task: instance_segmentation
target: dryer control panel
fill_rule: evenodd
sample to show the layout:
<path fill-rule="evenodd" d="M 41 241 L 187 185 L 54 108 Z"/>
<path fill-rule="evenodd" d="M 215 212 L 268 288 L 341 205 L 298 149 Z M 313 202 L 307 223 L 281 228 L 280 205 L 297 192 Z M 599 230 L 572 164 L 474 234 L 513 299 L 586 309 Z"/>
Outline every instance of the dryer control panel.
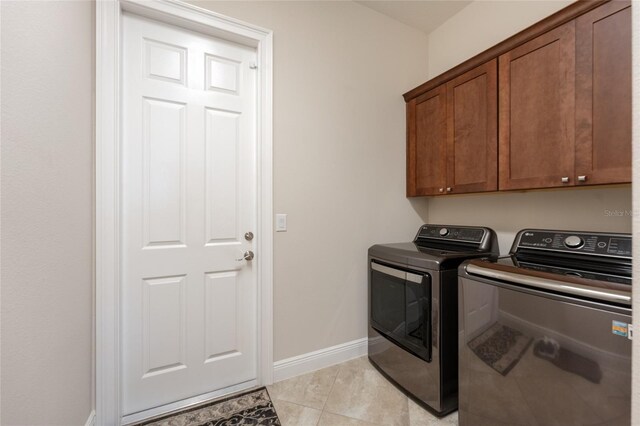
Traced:
<path fill-rule="evenodd" d="M 436 239 L 454 241 L 469 242 L 480 243 L 487 231 L 483 228 L 478 228 L 442 225 L 423 225 L 419 231 L 414 241 L 421 239 Z"/>

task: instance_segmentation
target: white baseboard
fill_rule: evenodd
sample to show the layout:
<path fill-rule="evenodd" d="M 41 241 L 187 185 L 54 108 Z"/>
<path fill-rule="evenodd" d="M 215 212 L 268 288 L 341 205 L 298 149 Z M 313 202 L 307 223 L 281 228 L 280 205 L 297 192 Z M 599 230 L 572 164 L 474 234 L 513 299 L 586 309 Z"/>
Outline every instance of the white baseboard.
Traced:
<path fill-rule="evenodd" d="M 278 382 L 293 377 L 318 370 L 324 368 L 350 360 L 367 354 L 368 338 L 363 338 L 304 354 L 278 361 L 274 363 L 274 382 Z"/>
<path fill-rule="evenodd" d="M 95 410 L 92 410 L 88 418 L 85 423 L 85 426 L 95 426 L 96 419 L 96 415 Z"/>

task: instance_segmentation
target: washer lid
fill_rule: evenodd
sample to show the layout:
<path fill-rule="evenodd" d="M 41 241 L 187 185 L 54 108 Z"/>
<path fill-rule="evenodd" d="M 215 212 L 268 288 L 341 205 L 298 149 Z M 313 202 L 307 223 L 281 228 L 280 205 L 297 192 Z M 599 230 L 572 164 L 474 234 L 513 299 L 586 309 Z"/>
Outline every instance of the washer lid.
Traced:
<path fill-rule="evenodd" d="M 460 266 L 460 273 L 472 277 L 477 277 L 518 286 L 533 288 L 548 292 L 566 294 L 582 298 L 589 299 L 630 306 L 631 302 L 631 276 L 621 276 L 584 270 L 565 268 L 553 265 L 545 265 L 520 262 L 514 255 L 493 260 L 485 259 L 472 260 Z"/>

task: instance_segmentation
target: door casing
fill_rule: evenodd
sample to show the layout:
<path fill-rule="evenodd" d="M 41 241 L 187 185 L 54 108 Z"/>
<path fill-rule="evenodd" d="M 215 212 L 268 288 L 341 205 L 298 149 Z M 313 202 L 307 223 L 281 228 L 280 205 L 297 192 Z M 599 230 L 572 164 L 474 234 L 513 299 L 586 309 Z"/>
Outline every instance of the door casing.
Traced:
<path fill-rule="evenodd" d="M 273 378 L 273 228 L 272 111 L 272 80 L 273 36 L 271 31 L 176 0 L 103 0 L 96 2 L 96 90 L 95 123 L 96 129 L 95 168 L 95 401 L 97 425 L 119 425 L 122 420 L 121 402 L 120 289 L 120 170 L 121 58 L 121 16 L 125 11 L 255 48 L 257 53 L 257 177 L 257 231 L 260 235 L 255 262 L 258 272 L 258 385 L 272 384 Z"/>

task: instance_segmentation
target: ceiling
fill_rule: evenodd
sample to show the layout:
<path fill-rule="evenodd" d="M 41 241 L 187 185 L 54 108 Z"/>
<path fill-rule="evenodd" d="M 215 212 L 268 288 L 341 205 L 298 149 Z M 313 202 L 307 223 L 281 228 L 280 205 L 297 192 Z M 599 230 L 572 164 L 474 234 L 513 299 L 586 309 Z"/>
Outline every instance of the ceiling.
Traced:
<path fill-rule="evenodd" d="M 427 34 L 435 29 L 452 16 L 471 3 L 471 1 L 455 0 L 444 1 L 442 0 L 415 0 L 411 1 L 401 0 L 376 0 L 372 1 L 368 0 L 356 0 L 356 3 L 377 11 L 407 25 L 420 30 Z"/>

